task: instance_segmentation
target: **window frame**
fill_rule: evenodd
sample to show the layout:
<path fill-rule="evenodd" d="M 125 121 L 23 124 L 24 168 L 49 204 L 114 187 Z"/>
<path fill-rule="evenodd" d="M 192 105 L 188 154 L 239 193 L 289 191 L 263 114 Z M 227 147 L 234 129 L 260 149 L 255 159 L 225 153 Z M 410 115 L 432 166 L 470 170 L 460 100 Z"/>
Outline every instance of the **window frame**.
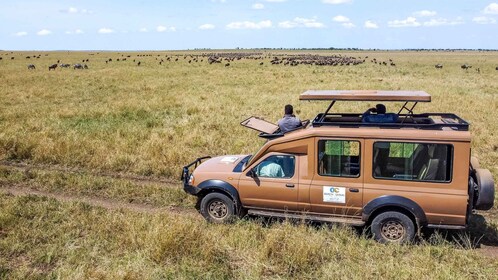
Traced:
<path fill-rule="evenodd" d="M 350 138 L 344 139 L 329 139 L 323 138 L 325 139 L 318 139 L 317 143 L 316 152 L 316 158 L 317 162 L 316 171 L 318 175 L 323 177 L 344 178 L 350 178 L 348 179 L 356 178 L 360 178 L 361 176 L 362 164 L 362 145 L 361 140 L 355 139 L 348 139 Z M 340 141 L 357 142 L 359 146 L 359 153 L 358 158 L 359 170 L 357 175 L 355 176 L 347 176 L 323 174 L 321 174 L 319 169 L 320 163 L 319 152 L 320 154 L 319 148 L 321 140 L 322 141 Z"/>
<path fill-rule="evenodd" d="M 371 173 L 372 178 L 375 180 L 386 180 L 393 181 L 412 182 L 417 183 L 421 182 L 424 183 L 447 184 L 451 184 L 453 179 L 454 155 L 455 152 L 454 145 L 450 143 L 426 142 L 412 142 L 408 141 L 390 140 L 376 140 L 378 141 L 373 141 L 372 146 Z M 449 165 L 450 171 L 450 179 L 447 181 L 443 181 L 421 180 L 409 180 L 398 178 L 380 177 L 375 177 L 374 172 L 375 168 L 374 161 L 373 163 L 374 158 L 375 144 L 378 143 L 387 143 L 416 144 L 426 144 L 430 145 L 431 144 L 451 146 L 451 161 Z"/>
<path fill-rule="evenodd" d="M 297 164 L 296 165 L 297 159 L 296 155 L 292 154 L 271 154 L 266 157 L 265 157 L 255 164 L 254 167 L 251 168 L 252 171 L 253 169 L 255 173 L 256 171 L 257 178 L 268 179 L 290 179 L 294 178 L 296 174 L 296 170 Z M 294 158 L 294 166 L 293 173 L 291 177 L 286 176 L 284 177 L 273 177 L 261 176 L 258 174 L 257 173 L 257 167 L 263 163 L 265 161 L 271 157 L 275 157 L 281 156 L 285 156 Z M 282 169 L 284 168 L 281 165 Z"/>

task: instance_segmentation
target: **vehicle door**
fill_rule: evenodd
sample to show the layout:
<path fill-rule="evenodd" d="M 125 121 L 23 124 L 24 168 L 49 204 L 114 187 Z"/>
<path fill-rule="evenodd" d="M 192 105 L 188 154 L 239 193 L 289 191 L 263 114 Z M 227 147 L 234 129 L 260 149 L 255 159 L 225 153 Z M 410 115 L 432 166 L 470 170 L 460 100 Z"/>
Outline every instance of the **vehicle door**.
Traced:
<path fill-rule="evenodd" d="M 241 176 L 239 182 L 239 195 L 243 205 L 249 208 L 260 208 L 286 210 L 293 210 L 297 209 L 298 183 L 299 174 L 298 165 L 299 156 L 293 154 L 275 153 L 269 153 L 249 167 Z"/>
<path fill-rule="evenodd" d="M 363 171 L 362 156 L 364 149 L 364 139 L 349 139 L 317 138 L 315 142 L 317 166 L 310 188 L 310 199 L 311 211 L 316 213 L 337 215 L 342 216 L 360 216 L 363 204 Z"/>

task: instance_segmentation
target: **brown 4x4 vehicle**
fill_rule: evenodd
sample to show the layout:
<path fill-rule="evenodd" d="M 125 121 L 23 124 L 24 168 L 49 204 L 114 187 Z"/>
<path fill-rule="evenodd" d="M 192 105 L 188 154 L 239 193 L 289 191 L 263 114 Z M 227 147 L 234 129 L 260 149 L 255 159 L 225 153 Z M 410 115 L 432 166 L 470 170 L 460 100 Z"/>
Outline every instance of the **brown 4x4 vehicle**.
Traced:
<path fill-rule="evenodd" d="M 210 222 L 226 222 L 246 214 L 274 217 L 301 218 L 318 221 L 347 223 L 356 226 L 369 225 L 375 239 L 381 242 L 410 242 L 422 227 L 452 229 L 465 229 L 473 209 L 488 210 L 494 205 L 494 181 L 488 169 L 480 169 L 477 160 L 471 156 L 471 137 L 468 123 L 454 114 L 446 113 L 413 114 L 413 110 L 417 102 L 431 102 L 430 94 L 418 91 L 308 91 L 300 95 L 300 100 L 330 100 L 331 104 L 324 113 L 318 114 L 312 122 L 285 134 L 279 133 L 278 126 L 253 117 L 243 121 L 242 125 L 261 131 L 260 136 L 268 140 L 256 154 L 200 158 L 183 168 L 182 177 L 185 191 L 198 197 L 197 209 Z M 406 102 L 390 122 L 366 122 L 360 113 L 329 113 L 335 101 L 389 101 Z M 192 165 L 196 169 L 190 174 Z"/>

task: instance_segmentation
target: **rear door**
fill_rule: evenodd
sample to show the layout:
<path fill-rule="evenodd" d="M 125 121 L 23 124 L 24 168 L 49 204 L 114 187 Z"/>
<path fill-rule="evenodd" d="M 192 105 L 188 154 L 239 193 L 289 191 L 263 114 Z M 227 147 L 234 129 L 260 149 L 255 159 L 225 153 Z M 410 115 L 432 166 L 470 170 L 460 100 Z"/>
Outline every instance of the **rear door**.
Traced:
<path fill-rule="evenodd" d="M 239 181 L 239 193 L 243 206 L 250 208 L 259 208 L 283 210 L 296 210 L 299 185 L 299 176 L 298 163 L 299 159 L 298 155 L 278 153 L 270 153 L 255 163 L 242 174 Z M 251 177 L 250 170 L 253 170 L 255 176 Z"/>
<path fill-rule="evenodd" d="M 316 213 L 327 214 L 342 216 L 360 216 L 363 205 L 363 162 L 364 140 L 353 138 L 347 139 L 321 138 L 317 138 L 315 142 L 317 167 L 310 188 L 310 201 L 311 211 Z"/>

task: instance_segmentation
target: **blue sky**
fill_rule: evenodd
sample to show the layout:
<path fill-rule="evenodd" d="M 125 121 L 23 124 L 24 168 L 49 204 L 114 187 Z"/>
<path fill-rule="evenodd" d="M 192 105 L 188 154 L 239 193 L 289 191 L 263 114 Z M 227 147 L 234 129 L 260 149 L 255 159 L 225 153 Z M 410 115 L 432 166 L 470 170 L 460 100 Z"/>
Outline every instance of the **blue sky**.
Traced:
<path fill-rule="evenodd" d="M 0 49 L 11 50 L 163 50 L 205 48 L 280 48 L 309 48 L 316 47 L 401 49 L 406 48 L 475 48 L 498 49 L 498 1 L 464 0 L 425 0 L 421 1 L 389 0 L 210 0 L 159 1 L 145 0 L 140 1 L 116 0 L 103 1 L 93 0 L 0 0 Z"/>

